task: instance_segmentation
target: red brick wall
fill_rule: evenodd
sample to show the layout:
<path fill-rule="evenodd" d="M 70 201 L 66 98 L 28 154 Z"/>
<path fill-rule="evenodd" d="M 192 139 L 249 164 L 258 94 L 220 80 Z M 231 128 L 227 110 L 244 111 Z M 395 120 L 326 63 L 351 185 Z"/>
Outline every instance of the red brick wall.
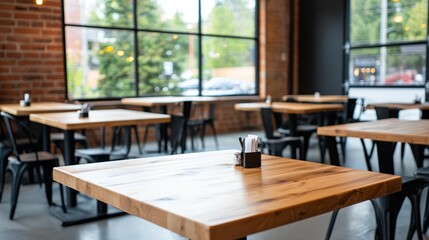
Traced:
<path fill-rule="evenodd" d="M 0 103 L 17 102 L 21 99 L 24 92 L 30 92 L 34 101 L 65 101 L 65 94 L 61 17 L 61 0 L 49 0 L 42 6 L 36 6 L 32 0 L 0 0 Z M 261 13 L 260 46 L 261 96 L 270 95 L 276 100 L 283 95 L 288 93 L 288 75 L 289 47 L 289 19 L 290 13 L 289 0 L 260 0 Z M 259 114 L 253 114 L 248 115 L 233 110 L 233 102 L 218 103 L 216 129 L 221 133 L 241 130 L 245 126 L 260 126 Z M 282 45 L 286 58 L 283 62 L 281 58 Z"/>
<path fill-rule="evenodd" d="M 265 18 L 261 22 L 261 39 L 264 39 L 261 45 L 261 68 L 261 78 L 266 78 L 263 80 L 265 91 L 261 92 L 262 96 L 271 95 L 273 99 L 279 99 L 284 95 L 288 94 L 289 88 L 288 84 L 289 74 L 290 39 L 289 35 L 290 22 L 289 18 L 290 14 L 290 0 L 265 0 L 261 5 L 261 17 Z M 286 58 L 282 59 L 282 54 Z"/>
<path fill-rule="evenodd" d="M 51 0 L 41 7 L 34 4 L 33 0 L 0 0 L 0 102 L 16 102 L 21 99 L 24 92 L 30 92 L 33 101 L 64 101 L 65 91 L 62 44 L 61 15 L 61 6 L 59 0 Z"/>

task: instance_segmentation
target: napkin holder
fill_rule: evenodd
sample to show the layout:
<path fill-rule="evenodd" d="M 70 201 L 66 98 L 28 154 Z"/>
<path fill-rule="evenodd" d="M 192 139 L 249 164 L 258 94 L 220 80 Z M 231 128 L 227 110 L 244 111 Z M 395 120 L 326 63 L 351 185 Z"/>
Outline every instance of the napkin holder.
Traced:
<path fill-rule="evenodd" d="M 242 166 L 245 168 L 256 168 L 261 167 L 261 153 L 259 152 L 241 152 Z"/>
<path fill-rule="evenodd" d="M 31 101 L 28 101 L 20 100 L 19 103 L 21 107 L 27 107 L 31 106 Z"/>
<path fill-rule="evenodd" d="M 76 111 L 78 112 L 78 117 L 81 118 L 88 118 L 89 116 L 89 111 L 85 111 L 80 110 Z"/>

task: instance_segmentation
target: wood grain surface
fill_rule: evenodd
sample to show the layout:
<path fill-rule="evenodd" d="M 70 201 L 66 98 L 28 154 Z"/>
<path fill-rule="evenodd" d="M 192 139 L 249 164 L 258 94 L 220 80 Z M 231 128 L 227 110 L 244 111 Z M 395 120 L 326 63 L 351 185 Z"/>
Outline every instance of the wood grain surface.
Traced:
<path fill-rule="evenodd" d="M 366 109 L 373 109 L 376 107 L 386 107 L 392 109 L 396 109 L 403 110 L 412 109 L 429 110 L 429 104 L 425 103 L 421 104 L 409 103 L 373 103 L 375 104 L 370 104 L 366 106 Z"/>
<path fill-rule="evenodd" d="M 58 102 L 35 102 L 28 106 L 24 107 L 19 104 L 1 104 L 0 106 L 0 110 L 11 114 L 17 116 L 27 116 L 31 114 L 32 113 L 40 113 L 59 112 L 63 112 L 76 111 L 80 109 L 80 105 L 62 103 Z"/>
<path fill-rule="evenodd" d="M 238 103 L 234 105 L 234 109 L 240 111 L 249 111 L 253 112 L 254 111 L 260 111 L 261 108 L 267 107 L 271 107 L 273 105 L 268 103 L 262 102 L 254 102 L 252 103 Z"/>
<path fill-rule="evenodd" d="M 186 101 L 191 101 L 196 103 L 207 102 L 207 103 L 216 101 L 216 99 L 212 97 L 203 97 L 179 96 L 176 96 L 172 97 L 155 97 L 133 98 L 122 98 L 121 103 L 125 105 L 150 107 L 164 105 L 170 105 Z"/>
<path fill-rule="evenodd" d="M 107 110 L 93 110 L 89 112 L 89 118 L 79 118 L 77 112 L 48 113 L 40 114 L 30 114 L 30 120 L 36 122 L 61 129 L 66 130 L 71 130 L 93 128 L 97 127 L 122 126 L 140 124 L 144 124 L 165 123 L 170 122 L 170 115 L 145 112 L 121 109 L 111 109 Z"/>
<path fill-rule="evenodd" d="M 292 98 L 299 102 L 318 103 L 334 103 L 347 102 L 348 100 L 348 96 L 344 95 L 322 95 L 317 97 L 313 95 L 286 95 L 282 97 L 282 100 L 285 101 L 289 98 Z"/>
<path fill-rule="evenodd" d="M 429 144 L 429 120 L 402 120 L 393 118 L 391 119 L 386 119 L 367 122 L 354 123 L 330 126 L 318 127 L 317 131 L 318 135 L 347 137 L 366 138 L 374 140 L 392 142 L 402 142 L 416 144 L 422 144 L 426 145 Z"/>
<path fill-rule="evenodd" d="M 240 103 L 234 105 L 235 110 L 244 111 L 258 111 L 264 107 L 271 107 L 273 112 L 278 112 L 292 114 L 304 114 L 321 112 L 330 111 L 339 111 L 343 110 L 343 106 L 340 104 L 326 104 L 304 103 L 300 103 L 278 102 L 274 102 L 270 104 L 263 102 L 258 102 L 256 103 Z"/>
<path fill-rule="evenodd" d="M 61 183 L 95 198 L 189 238 L 202 240 L 213 239 L 219 240 L 234 239 L 328 212 L 370 199 L 399 191 L 401 187 L 401 180 L 400 176 L 389 175 L 303 161 L 263 155 L 261 168 L 246 169 L 233 164 L 233 154 L 236 150 L 225 150 L 223 151 L 196 153 L 91 164 L 56 167 L 53 174 L 55 180 Z"/>

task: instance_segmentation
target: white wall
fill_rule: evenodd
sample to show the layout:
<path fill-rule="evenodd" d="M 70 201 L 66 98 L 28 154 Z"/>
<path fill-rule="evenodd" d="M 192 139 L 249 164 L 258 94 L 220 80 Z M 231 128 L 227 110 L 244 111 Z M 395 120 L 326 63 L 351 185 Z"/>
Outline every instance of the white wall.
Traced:
<path fill-rule="evenodd" d="M 425 88 L 350 88 L 348 95 L 350 97 L 359 98 L 363 98 L 366 105 L 374 103 L 413 103 L 417 96 L 420 98 L 422 102 L 426 101 L 425 96 Z M 398 118 L 407 119 L 419 119 L 421 114 L 419 110 L 401 110 Z M 376 120 L 375 110 L 365 110 L 361 116 L 361 120 Z M 358 111 L 361 109 L 355 109 Z"/>

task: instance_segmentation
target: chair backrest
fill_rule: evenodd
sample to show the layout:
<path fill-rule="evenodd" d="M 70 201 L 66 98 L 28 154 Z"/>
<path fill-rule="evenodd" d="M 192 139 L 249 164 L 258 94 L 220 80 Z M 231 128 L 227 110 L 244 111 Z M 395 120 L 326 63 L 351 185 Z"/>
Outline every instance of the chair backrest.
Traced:
<path fill-rule="evenodd" d="M 175 154 L 176 153 L 180 142 L 181 136 L 184 130 L 183 129 L 184 121 L 185 121 L 183 116 L 177 115 L 171 115 L 171 131 L 170 136 L 171 150 L 171 154 Z"/>
<path fill-rule="evenodd" d="M 377 115 L 377 119 L 381 119 L 394 118 L 398 118 L 399 116 L 399 110 L 397 109 L 392 109 L 385 107 L 375 107 L 376 115 Z"/>
<path fill-rule="evenodd" d="M 7 145 L 6 142 L 6 141 L 8 138 L 6 127 L 4 122 L 3 118 L 0 118 L 0 143 L 4 143 L 2 144 Z"/>
<path fill-rule="evenodd" d="M 36 152 L 36 159 L 38 162 L 38 157 L 37 153 L 41 148 L 39 144 L 35 139 L 37 139 L 28 127 L 28 126 L 24 125 L 21 121 L 14 116 L 10 114 L 5 112 L 1 112 L 1 115 L 4 121 L 10 142 L 12 146 L 13 152 L 20 161 L 19 155 L 23 152 Z M 19 138 L 25 138 L 29 144 L 25 144 L 25 149 L 19 148 L 22 146 L 17 144 L 16 136 L 19 132 L 24 137 Z"/>
<path fill-rule="evenodd" d="M 191 113 L 192 105 L 192 101 L 184 101 L 183 103 L 182 110 L 183 118 L 187 120 L 189 120 Z"/>
<path fill-rule="evenodd" d="M 354 117 L 354 113 L 356 108 L 357 98 L 349 98 L 346 103 L 344 107 L 344 119 L 346 123 L 348 122 L 352 122 L 355 120 Z"/>
<path fill-rule="evenodd" d="M 131 140 L 131 128 L 134 126 L 125 126 L 123 127 L 117 127 L 113 128 L 112 143 L 111 151 L 112 153 L 116 153 L 120 152 L 121 158 L 127 158 L 130 152 L 132 143 Z"/>
<path fill-rule="evenodd" d="M 298 102 L 295 98 L 291 96 L 292 97 L 287 97 L 285 101 L 286 102 Z"/>
<path fill-rule="evenodd" d="M 264 131 L 267 139 L 274 139 L 274 131 L 272 121 L 272 109 L 270 108 L 261 108 L 261 115 Z"/>
<path fill-rule="evenodd" d="M 214 120 L 215 116 L 215 103 L 211 103 L 209 104 L 209 108 L 208 112 L 209 111 L 208 115 L 208 119 L 210 119 Z"/>

